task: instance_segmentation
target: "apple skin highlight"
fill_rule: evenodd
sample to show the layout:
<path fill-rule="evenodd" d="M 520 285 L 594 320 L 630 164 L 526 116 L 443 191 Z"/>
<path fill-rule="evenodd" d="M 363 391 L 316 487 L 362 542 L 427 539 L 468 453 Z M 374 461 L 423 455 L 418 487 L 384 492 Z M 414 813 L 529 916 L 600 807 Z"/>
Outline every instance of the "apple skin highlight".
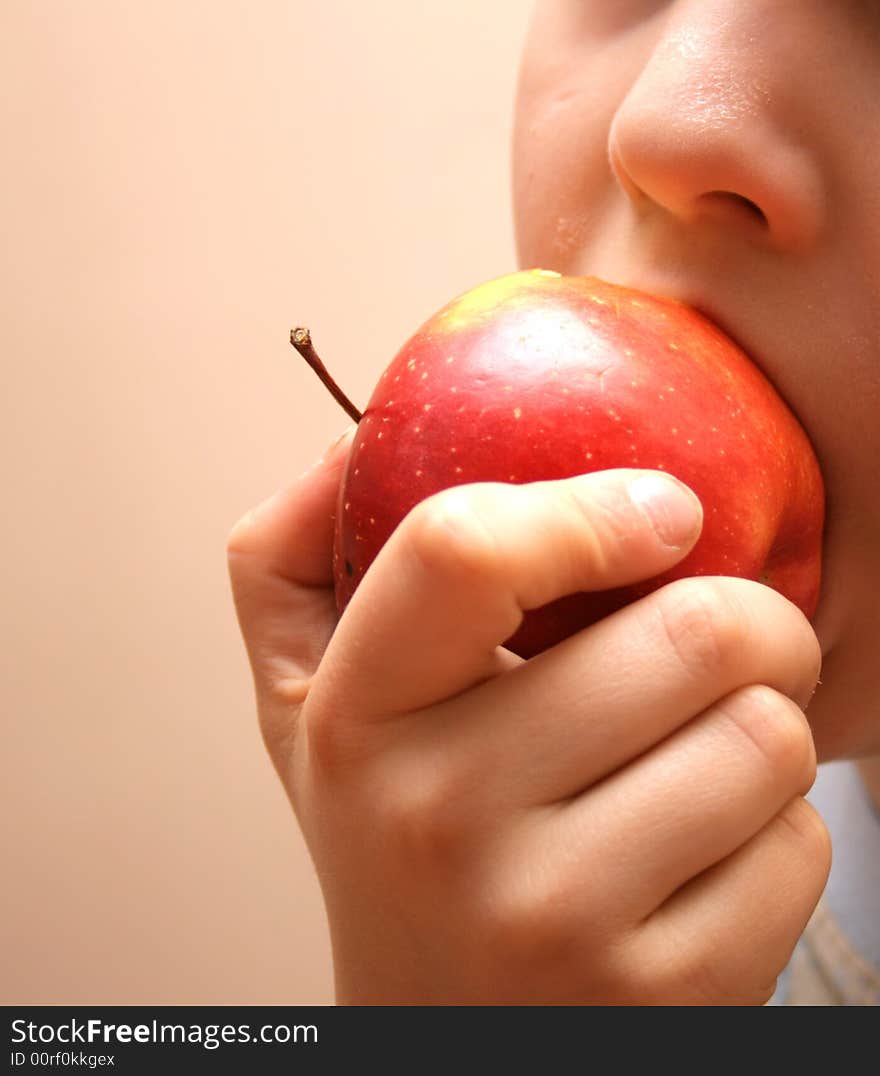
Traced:
<path fill-rule="evenodd" d="M 343 610 L 373 559 L 407 513 L 419 502 L 444 488 L 474 482 L 528 483 L 618 467 L 662 469 L 693 488 L 704 507 L 704 527 L 694 550 L 673 569 L 640 584 L 602 592 L 571 595 L 528 613 L 507 646 L 528 658 L 673 579 L 697 575 L 735 575 L 767 583 L 812 616 L 819 598 L 824 492 L 819 465 L 804 429 L 761 371 L 732 340 L 690 306 L 592 279 L 529 269 L 488 282 L 455 299 L 426 322 L 401 349 L 382 376 L 360 421 L 340 491 L 334 555 L 337 606 Z"/>

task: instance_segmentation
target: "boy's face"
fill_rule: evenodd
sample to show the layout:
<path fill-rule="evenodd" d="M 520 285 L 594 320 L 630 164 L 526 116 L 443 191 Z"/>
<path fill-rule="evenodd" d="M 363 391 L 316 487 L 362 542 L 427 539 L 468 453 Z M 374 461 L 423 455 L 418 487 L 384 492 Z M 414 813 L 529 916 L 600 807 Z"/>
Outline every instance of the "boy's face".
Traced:
<path fill-rule="evenodd" d="M 519 88 L 514 151 L 514 198 L 520 264 L 591 275 L 691 302 L 717 321 L 758 362 L 799 417 L 813 440 L 824 474 L 828 499 L 823 596 L 814 622 L 825 656 L 822 684 L 809 711 L 821 757 L 880 754 L 880 5 L 864 0 L 539 0 L 525 54 Z"/>

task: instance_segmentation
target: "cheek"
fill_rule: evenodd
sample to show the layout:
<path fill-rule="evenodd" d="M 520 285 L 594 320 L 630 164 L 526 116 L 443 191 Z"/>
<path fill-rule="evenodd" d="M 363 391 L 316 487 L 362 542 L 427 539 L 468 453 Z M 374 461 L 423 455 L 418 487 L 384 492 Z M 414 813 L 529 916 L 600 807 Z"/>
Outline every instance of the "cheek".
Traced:
<path fill-rule="evenodd" d="M 582 253 L 619 192 L 609 163 L 608 142 L 612 121 L 631 84 L 631 69 L 639 60 L 609 41 L 600 48 L 587 41 L 554 40 L 533 40 L 525 55 L 519 81 L 513 147 L 513 189 L 516 235 L 520 264 L 524 267 L 545 267 L 568 273 L 576 270 L 578 252 Z"/>
<path fill-rule="evenodd" d="M 607 124 L 594 115 L 584 115 L 575 101 L 552 103 L 532 102 L 520 115 L 514 143 L 513 168 L 513 193 L 517 248 L 521 266 L 552 268 L 562 272 L 573 272 L 577 256 L 587 244 L 591 231 L 601 216 L 609 191 L 611 176 L 606 150 Z"/>

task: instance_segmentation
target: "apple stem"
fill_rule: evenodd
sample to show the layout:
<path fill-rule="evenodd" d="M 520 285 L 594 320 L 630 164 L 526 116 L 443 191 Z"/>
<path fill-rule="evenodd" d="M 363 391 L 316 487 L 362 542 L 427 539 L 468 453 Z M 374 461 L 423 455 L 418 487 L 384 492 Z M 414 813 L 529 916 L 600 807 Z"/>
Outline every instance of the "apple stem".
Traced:
<path fill-rule="evenodd" d="M 290 335 L 290 341 L 292 345 L 311 367 L 334 398 L 352 419 L 357 423 L 361 422 L 362 414 L 339 387 L 316 352 L 312 343 L 309 328 L 299 327 L 291 330 Z"/>

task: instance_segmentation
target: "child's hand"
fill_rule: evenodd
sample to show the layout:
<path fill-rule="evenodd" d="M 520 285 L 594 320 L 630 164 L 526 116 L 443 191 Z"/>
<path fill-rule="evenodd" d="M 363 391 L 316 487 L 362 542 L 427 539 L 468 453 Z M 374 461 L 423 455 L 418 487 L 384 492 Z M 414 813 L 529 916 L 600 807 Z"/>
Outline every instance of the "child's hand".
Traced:
<path fill-rule="evenodd" d="M 803 710 L 816 684 L 821 655 L 810 625 L 794 606 L 765 586 L 731 578 L 683 580 L 669 585 L 526 663 L 501 648 L 526 610 L 570 592 L 619 585 L 655 575 L 682 558 L 696 539 L 700 512 L 685 494 L 677 533 L 660 537 L 625 491 L 639 472 L 621 470 L 528 486 L 476 485 L 445 492 L 417 507 L 386 544 L 336 627 L 331 568 L 332 514 L 348 438 L 292 487 L 246 517 L 229 536 L 230 567 L 239 616 L 253 666 L 263 735 L 293 803 L 319 872 L 331 927 L 340 1003 L 764 1003 L 825 885 L 831 852 L 823 825 L 802 797 L 814 778 L 815 756 Z M 660 508 L 671 529 L 673 511 Z"/>

